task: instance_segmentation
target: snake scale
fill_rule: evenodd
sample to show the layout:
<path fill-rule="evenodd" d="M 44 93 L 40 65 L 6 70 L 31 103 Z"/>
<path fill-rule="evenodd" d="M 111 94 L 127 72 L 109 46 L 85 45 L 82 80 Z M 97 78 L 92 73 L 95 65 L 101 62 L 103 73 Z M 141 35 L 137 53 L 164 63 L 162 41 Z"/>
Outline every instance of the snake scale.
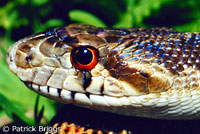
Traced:
<path fill-rule="evenodd" d="M 36 92 L 49 98 L 57 100 L 66 103 L 72 103 L 79 106 L 102 111 L 106 111 L 123 115 L 165 119 L 198 119 L 200 116 L 200 76 L 199 72 L 200 66 L 200 33 L 182 33 L 166 28 L 98 28 L 93 26 L 81 24 L 71 24 L 67 26 L 32 35 L 20 40 L 11 46 L 7 54 L 7 62 L 11 71 L 19 77 L 28 87 Z"/>

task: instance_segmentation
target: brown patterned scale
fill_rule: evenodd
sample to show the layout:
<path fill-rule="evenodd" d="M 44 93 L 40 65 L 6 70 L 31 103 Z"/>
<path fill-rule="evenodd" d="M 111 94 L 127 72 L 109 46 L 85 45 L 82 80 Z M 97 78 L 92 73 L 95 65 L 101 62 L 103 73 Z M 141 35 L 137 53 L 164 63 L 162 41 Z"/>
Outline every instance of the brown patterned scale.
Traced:
<path fill-rule="evenodd" d="M 171 29 L 163 28 L 154 28 L 150 29 L 144 28 L 118 28 L 114 29 L 98 28 L 92 26 L 80 24 L 72 24 L 65 27 L 46 32 L 39 33 L 20 40 L 10 47 L 7 56 L 7 62 L 11 71 L 17 75 L 31 89 L 40 94 L 65 103 L 72 103 L 79 106 L 131 116 L 139 116 L 152 118 L 175 119 L 195 119 L 200 117 L 200 88 L 199 83 L 200 77 L 199 73 L 200 61 L 199 57 L 200 33 L 180 33 Z"/>

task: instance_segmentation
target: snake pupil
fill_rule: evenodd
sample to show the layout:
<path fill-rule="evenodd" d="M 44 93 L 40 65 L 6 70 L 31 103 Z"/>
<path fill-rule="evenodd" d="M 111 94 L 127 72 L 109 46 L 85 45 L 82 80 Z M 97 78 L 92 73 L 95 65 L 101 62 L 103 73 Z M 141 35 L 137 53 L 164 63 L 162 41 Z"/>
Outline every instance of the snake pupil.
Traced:
<path fill-rule="evenodd" d="M 90 51 L 86 48 L 80 48 L 76 54 L 76 56 L 75 54 L 76 58 L 77 62 L 78 62 L 83 65 L 87 65 L 88 64 L 92 61 L 93 57 L 92 52 Z"/>

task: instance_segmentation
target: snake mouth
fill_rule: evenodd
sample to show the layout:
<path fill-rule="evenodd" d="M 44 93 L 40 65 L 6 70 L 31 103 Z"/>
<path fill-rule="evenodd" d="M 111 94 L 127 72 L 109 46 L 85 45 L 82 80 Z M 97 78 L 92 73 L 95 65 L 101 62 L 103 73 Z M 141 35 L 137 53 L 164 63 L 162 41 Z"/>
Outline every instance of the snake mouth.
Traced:
<path fill-rule="evenodd" d="M 58 88 L 54 88 L 50 86 L 42 86 L 35 84 L 34 84 L 31 82 L 24 82 L 27 87 L 40 94 L 44 96 L 52 98 L 52 99 L 60 101 L 66 103 L 72 103 L 75 98 L 75 94 L 76 92 L 66 90 Z"/>
<path fill-rule="evenodd" d="M 24 82 L 27 87 L 31 89 L 35 92 L 43 96 L 59 101 L 63 103 L 70 103 L 81 106 L 82 107 L 89 107 L 90 109 L 94 109 L 96 108 L 105 111 L 104 108 L 107 107 L 107 109 L 112 109 L 113 104 L 116 107 L 124 107 L 122 104 L 126 102 L 126 103 L 130 103 L 128 99 L 125 97 L 113 97 L 106 95 L 101 94 L 101 95 L 94 94 L 87 92 L 81 92 L 71 91 L 64 89 L 56 88 L 49 86 L 43 86 L 35 84 L 31 82 Z"/>

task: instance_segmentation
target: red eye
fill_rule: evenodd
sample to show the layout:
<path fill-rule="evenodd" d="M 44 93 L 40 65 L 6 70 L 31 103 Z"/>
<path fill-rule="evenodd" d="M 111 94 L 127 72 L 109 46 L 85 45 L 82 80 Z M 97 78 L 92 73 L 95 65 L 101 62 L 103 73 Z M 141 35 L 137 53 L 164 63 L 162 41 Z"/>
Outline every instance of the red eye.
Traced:
<path fill-rule="evenodd" d="M 98 50 L 95 49 L 95 48 L 84 46 L 76 48 L 72 51 L 71 56 L 71 62 L 74 67 L 82 71 L 85 71 L 90 70 L 95 67 L 98 62 Z"/>

